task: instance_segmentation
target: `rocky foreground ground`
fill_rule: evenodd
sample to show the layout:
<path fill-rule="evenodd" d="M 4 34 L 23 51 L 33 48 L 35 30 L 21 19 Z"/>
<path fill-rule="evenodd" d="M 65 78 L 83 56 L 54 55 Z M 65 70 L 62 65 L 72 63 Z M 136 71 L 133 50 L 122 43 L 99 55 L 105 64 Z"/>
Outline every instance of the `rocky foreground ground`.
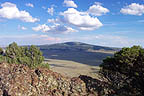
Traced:
<path fill-rule="evenodd" d="M 0 66 L 0 96 L 102 96 L 99 94 L 103 94 L 100 92 L 104 92 L 106 94 L 110 91 L 106 91 L 106 83 L 96 79 L 94 79 L 90 77 L 82 75 L 78 77 L 75 77 L 71 78 L 63 76 L 60 74 L 52 71 L 45 68 L 30 69 L 30 68 L 24 65 L 13 64 L 1 63 Z"/>

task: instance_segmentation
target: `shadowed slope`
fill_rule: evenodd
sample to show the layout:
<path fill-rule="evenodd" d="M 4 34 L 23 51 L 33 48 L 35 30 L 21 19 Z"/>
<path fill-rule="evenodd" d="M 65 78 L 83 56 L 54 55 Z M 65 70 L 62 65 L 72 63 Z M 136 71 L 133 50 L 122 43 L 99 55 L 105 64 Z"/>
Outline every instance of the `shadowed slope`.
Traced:
<path fill-rule="evenodd" d="M 97 66 L 102 63 L 102 60 L 108 56 L 113 56 L 113 53 L 121 49 L 117 48 L 106 47 L 93 45 L 92 45 L 84 43 L 76 42 L 67 42 L 65 43 L 61 43 L 49 45 L 44 45 L 38 46 L 43 53 L 45 57 L 46 58 L 51 59 L 68 60 L 77 62 L 90 65 L 95 66 Z"/>

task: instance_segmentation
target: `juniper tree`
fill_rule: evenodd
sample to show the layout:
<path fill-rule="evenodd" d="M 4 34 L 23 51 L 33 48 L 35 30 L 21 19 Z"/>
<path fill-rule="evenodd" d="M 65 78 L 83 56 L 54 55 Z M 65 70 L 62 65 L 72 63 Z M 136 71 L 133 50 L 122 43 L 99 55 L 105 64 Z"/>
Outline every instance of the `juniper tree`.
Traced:
<path fill-rule="evenodd" d="M 3 50 L 4 49 L 0 48 L 0 55 L 3 55 Z"/>
<path fill-rule="evenodd" d="M 4 62 L 3 52 L 4 54 L 4 52 L 2 48 L 0 48 L 0 63 Z"/>
<path fill-rule="evenodd" d="M 6 59 L 8 63 L 16 63 L 17 65 L 18 61 L 18 57 L 21 57 L 21 52 L 22 52 L 20 47 L 14 42 L 13 43 L 9 45 L 6 49 L 5 53 Z"/>
<path fill-rule="evenodd" d="M 31 45 L 29 49 L 26 53 L 26 56 L 32 59 L 30 59 L 31 65 L 29 66 L 33 67 L 34 66 L 38 66 L 38 64 L 41 64 L 43 62 L 44 58 L 42 52 L 41 53 L 40 49 L 33 45 Z"/>
<path fill-rule="evenodd" d="M 19 47 L 15 42 L 11 44 L 6 48 L 5 55 L 4 57 L 6 58 L 6 62 L 10 63 L 23 64 L 28 65 L 30 67 L 36 67 L 38 66 L 43 62 L 44 58 L 42 53 L 39 48 L 35 47 L 37 46 L 32 45 L 29 47 Z"/>
<path fill-rule="evenodd" d="M 103 64 L 100 65 L 101 68 L 100 73 L 102 73 L 104 77 L 106 77 L 109 82 L 111 87 L 115 92 L 118 96 L 144 96 L 144 49 L 139 46 L 134 46 L 130 48 L 121 48 L 123 49 L 116 53 L 115 53 L 113 57 L 109 57 L 104 60 L 103 59 Z"/>

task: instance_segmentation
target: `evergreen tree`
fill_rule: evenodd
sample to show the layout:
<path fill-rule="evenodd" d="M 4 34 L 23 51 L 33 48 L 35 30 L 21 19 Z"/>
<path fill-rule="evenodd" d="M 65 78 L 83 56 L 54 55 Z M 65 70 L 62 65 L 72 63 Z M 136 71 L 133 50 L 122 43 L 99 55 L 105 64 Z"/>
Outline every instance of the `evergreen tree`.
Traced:
<path fill-rule="evenodd" d="M 3 52 L 4 54 L 4 52 L 2 48 L 0 48 L 0 63 L 4 62 Z"/>
<path fill-rule="evenodd" d="M 114 57 L 109 57 L 104 60 L 103 59 L 103 64 L 100 65 L 101 68 L 100 73 L 102 73 L 104 77 L 106 77 L 109 82 L 112 89 L 115 90 L 115 94 L 117 94 L 119 96 L 144 96 L 144 49 L 139 46 L 134 46 L 130 48 L 123 48 L 118 52 L 114 54 Z"/>
<path fill-rule="evenodd" d="M 4 55 L 2 54 L 4 53 L 2 48 L 0 48 L 0 55 Z"/>
<path fill-rule="evenodd" d="M 21 57 L 21 48 L 14 42 L 11 44 L 6 48 L 5 55 L 7 59 L 6 59 L 8 63 L 14 63 L 18 64 L 18 57 Z"/>
<path fill-rule="evenodd" d="M 44 58 L 42 52 L 41 53 L 40 49 L 33 45 L 31 45 L 29 49 L 26 53 L 26 57 L 27 55 L 30 59 L 31 57 L 30 61 L 31 65 L 30 64 L 31 67 L 35 66 L 39 66 L 37 65 L 40 64 L 43 62 Z"/>
<path fill-rule="evenodd" d="M 46 64 L 42 64 L 42 63 L 44 59 L 43 55 L 39 48 L 35 47 L 37 46 L 32 45 L 29 47 L 19 47 L 15 42 L 11 44 L 6 48 L 5 54 L 6 55 L 1 57 L 6 58 L 6 62 L 10 63 L 11 65 L 12 63 L 19 64 L 24 64 L 29 66 L 30 67 L 45 66 L 45 65 Z M 47 67 L 48 65 L 48 64 L 46 65 Z"/>

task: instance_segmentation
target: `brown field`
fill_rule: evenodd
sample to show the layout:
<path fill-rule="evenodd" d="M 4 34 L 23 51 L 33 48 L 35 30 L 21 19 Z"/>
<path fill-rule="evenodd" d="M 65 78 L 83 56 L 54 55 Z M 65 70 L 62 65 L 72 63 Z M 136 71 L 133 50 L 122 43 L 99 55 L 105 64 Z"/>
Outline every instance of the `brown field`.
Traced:
<path fill-rule="evenodd" d="M 99 76 L 97 74 L 99 69 L 101 69 L 97 66 L 92 66 L 76 62 L 72 61 L 64 60 L 50 59 L 46 59 L 45 62 L 48 62 L 50 65 L 50 69 L 54 71 L 55 72 L 61 73 L 63 75 L 70 77 L 78 77 L 80 75 L 86 75 L 96 78 Z"/>

